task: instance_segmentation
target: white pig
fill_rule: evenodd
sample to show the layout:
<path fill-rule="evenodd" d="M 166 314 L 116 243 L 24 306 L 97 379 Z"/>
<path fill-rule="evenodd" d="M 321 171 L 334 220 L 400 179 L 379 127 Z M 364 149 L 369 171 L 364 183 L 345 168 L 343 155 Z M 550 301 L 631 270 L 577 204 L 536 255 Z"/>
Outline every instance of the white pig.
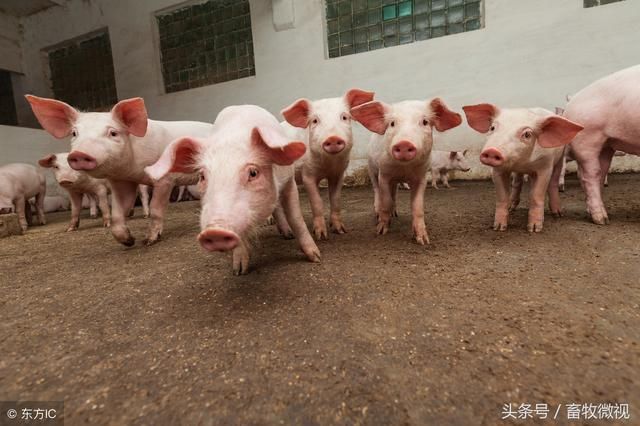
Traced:
<path fill-rule="evenodd" d="M 563 115 L 568 119 L 579 123 L 585 127 L 571 143 L 571 150 L 578 165 L 579 177 L 586 195 L 587 209 L 593 222 L 597 224 L 605 224 L 609 222 L 608 214 L 602 200 L 601 187 L 616 150 L 631 154 L 640 155 L 640 65 L 636 65 L 605 77 L 593 83 L 572 96 L 567 105 Z"/>
<path fill-rule="evenodd" d="M 369 159 L 369 172 L 374 191 L 374 209 L 377 216 L 377 234 L 386 234 L 395 210 L 396 189 L 399 183 L 408 183 L 411 188 L 412 226 L 416 241 L 423 245 L 429 243 L 428 234 L 424 218 L 424 192 L 426 185 L 426 172 L 429 165 L 433 142 L 433 129 L 443 132 L 461 124 L 461 115 L 448 109 L 441 99 L 435 98 L 427 101 L 407 101 L 391 104 L 375 101 L 369 102 L 352 109 L 352 116 L 369 130 L 375 133 L 371 136 Z"/>
<path fill-rule="evenodd" d="M 86 194 L 89 200 L 97 199 L 103 218 L 103 226 L 110 227 L 110 212 L 108 198 L 109 189 L 107 180 L 94 178 L 83 172 L 72 169 L 67 161 L 68 153 L 64 153 L 50 154 L 39 160 L 40 166 L 44 168 L 51 168 L 58 184 L 68 192 L 71 205 L 71 220 L 66 232 L 76 231 L 79 226 L 83 195 Z"/>
<path fill-rule="evenodd" d="M 68 157 L 69 165 L 76 170 L 84 171 L 93 177 L 107 179 L 110 184 L 113 198 L 111 231 L 116 240 L 126 246 L 133 246 L 135 240 L 126 224 L 126 217 L 136 201 L 138 184 L 153 185 L 153 196 L 151 200 L 151 224 L 144 243 L 149 245 L 158 241 L 162 232 L 164 214 L 174 184 L 196 183 L 197 175 L 169 175 L 154 183 L 144 171 L 144 167 L 156 162 L 165 148 L 171 141 L 183 136 L 205 137 L 211 133 L 213 126 L 208 123 L 188 121 L 157 121 L 148 119 L 143 98 L 134 98 L 121 101 L 108 112 L 81 112 L 63 102 L 27 95 L 27 99 L 42 127 L 57 139 L 71 136 L 71 152 Z"/>
<path fill-rule="evenodd" d="M 43 206 L 45 213 L 49 213 L 63 211 L 68 211 L 70 208 L 70 203 L 69 199 L 63 196 L 46 196 L 44 200 Z M 31 202 L 32 212 L 38 213 L 37 212 L 36 204 L 33 199 Z"/>
<path fill-rule="evenodd" d="M 170 144 L 156 163 L 145 170 L 154 179 L 159 179 L 171 172 L 190 173 L 198 170 L 201 176 L 200 189 L 202 194 L 200 219 L 201 231 L 198 238 L 201 245 L 207 251 L 233 251 L 233 270 L 235 274 L 245 274 L 248 270 L 251 240 L 255 235 L 259 226 L 264 223 L 279 202 L 303 251 L 310 261 L 320 261 L 320 253 L 304 222 L 300 208 L 297 188 L 294 178 L 294 162 L 305 154 L 306 148 L 302 141 L 290 141 L 273 115 L 258 106 L 245 105 L 228 107 L 222 110 L 215 121 L 213 134 L 208 139 L 181 138 Z"/>
<path fill-rule="evenodd" d="M 447 188 L 452 188 L 449 184 L 449 172 L 457 170 L 465 172 L 469 172 L 470 168 L 467 162 L 466 157 L 467 150 L 461 151 L 445 151 L 433 150 L 431 157 L 431 180 L 433 188 L 438 189 L 437 181 L 441 180 L 443 185 Z"/>
<path fill-rule="evenodd" d="M 341 218 L 340 196 L 345 172 L 349 163 L 350 153 L 353 145 L 351 109 L 359 105 L 373 100 L 374 93 L 351 88 L 343 97 L 315 100 L 299 99 L 281 112 L 286 121 L 281 123 L 290 139 L 305 141 L 307 148 L 304 157 L 297 162 L 296 167 L 309 198 L 313 215 L 313 233 L 318 240 L 328 238 L 323 203 L 318 186 L 321 180 L 326 178 L 328 182 L 331 211 L 330 217 L 333 232 L 340 234 L 348 232 Z M 274 212 L 280 231 L 286 236 L 290 231 L 279 208 Z"/>
<path fill-rule="evenodd" d="M 543 226 L 545 194 L 548 190 L 550 210 L 554 215 L 561 215 L 561 209 L 557 181 L 562 165 L 563 148 L 582 130 L 581 126 L 542 108 L 520 109 L 500 109 L 490 103 L 463 107 L 469 125 L 478 132 L 487 134 L 487 140 L 480 156 L 480 162 L 493 168 L 493 179 L 496 190 L 496 205 L 493 229 L 503 231 L 507 229 L 510 197 L 511 173 L 528 174 L 532 182 L 530 194 L 528 225 L 528 232 L 540 232 Z"/>
<path fill-rule="evenodd" d="M 20 163 L 12 163 L 0 167 L 0 214 L 8 213 L 14 210 L 18 217 L 19 221 L 23 231 L 27 230 L 28 226 L 26 210 L 29 207 L 28 202 L 32 197 L 36 197 L 36 207 L 40 223 L 42 225 L 46 224 L 44 208 L 44 200 L 46 193 L 46 179 L 44 173 L 33 165 Z"/>

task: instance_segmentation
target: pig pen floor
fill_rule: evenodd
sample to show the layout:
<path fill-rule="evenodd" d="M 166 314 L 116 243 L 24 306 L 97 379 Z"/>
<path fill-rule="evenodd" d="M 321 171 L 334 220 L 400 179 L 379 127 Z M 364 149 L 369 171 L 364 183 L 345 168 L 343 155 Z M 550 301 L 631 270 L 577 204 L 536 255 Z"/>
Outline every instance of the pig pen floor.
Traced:
<path fill-rule="evenodd" d="M 68 212 L 49 214 L 49 225 L 32 227 L 26 235 L 0 240 L 0 342 L 0 400 L 64 400 L 67 424 L 388 424 L 499 424 L 504 403 L 556 404 L 617 402 L 630 404 L 632 424 L 640 419 L 640 175 L 612 175 L 605 196 L 612 224 L 598 227 L 587 221 L 582 193 L 574 177 L 562 198 L 567 214 L 562 220 L 548 217 L 542 235 L 526 233 L 526 209 L 518 208 L 506 233 L 491 231 L 494 196 L 491 182 L 454 182 L 455 189 L 427 190 L 425 209 L 432 246 L 421 247 L 411 241 L 407 191 L 399 192 L 399 216 L 385 237 L 374 236 L 371 188 L 348 188 L 343 192 L 345 222 L 352 232 L 318 243 L 323 255 L 322 264 L 307 263 L 293 242 L 280 239 L 273 227 L 265 227 L 248 276 L 233 277 L 229 255 L 204 253 L 196 244 L 198 203 L 187 202 L 170 205 L 162 242 L 149 248 L 139 245 L 148 222 L 137 215 L 130 223 L 138 241 L 132 249 L 120 247 L 95 219 L 83 218 L 79 232 L 65 233 Z M 306 196 L 302 194 L 306 218 L 310 214 Z"/>

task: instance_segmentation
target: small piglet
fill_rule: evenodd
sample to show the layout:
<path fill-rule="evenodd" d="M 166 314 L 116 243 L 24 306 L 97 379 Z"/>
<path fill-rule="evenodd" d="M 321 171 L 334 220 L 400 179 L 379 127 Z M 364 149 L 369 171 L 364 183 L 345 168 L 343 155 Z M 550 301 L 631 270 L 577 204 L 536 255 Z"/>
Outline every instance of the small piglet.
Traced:
<path fill-rule="evenodd" d="M 201 231 L 197 240 L 206 251 L 232 251 L 234 274 L 244 274 L 248 271 L 251 240 L 255 238 L 258 229 L 269 217 L 279 203 L 303 251 L 309 260 L 316 262 L 320 261 L 320 252 L 306 226 L 301 212 L 297 188 L 294 177 L 294 162 L 303 156 L 307 148 L 302 141 L 292 141 L 286 137 L 283 129 L 273 115 L 258 106 L 245 105 L 228 107 L 222 110 L 215 121 L 212 135 L 208 139 L 181 138 L 171 143 L 156 163 L 144 170 L 151 177 L 157 180 L 172 172 L 185 173 L 200 172 L 201 212 L 200 219 Z"/>
<path fill-rule="evenodd" d="M 213 128 L 212 124 L 192 121 L 160 121 L 148 119 L 143 98 L 126 99 L 119 102 L 108 112 L 82 112 L 61 101 L 25 95 L 36 117 L 44 129 L 58 139 L 70 137 L 72 150 L 66 159 L 73 169 L 85 172 L 95 178 L 108 180 L 112 191 L 112 207 L 111 232 L 116 240 L 126 246 L 135 245 L 135 239 L 126 224 L 126 217 L 132 209 L 137 198 L 139 184 L 150 185 L 153 181 L 144 172 L 144 167 L 155 163 L 170 142 L 182 136 L 204 137 L 209 135 Z M 150 204 L 151 223 L 144 244 L 151 245 L 158 241 L 162 234 L 165 211 L 174 185 L 196 183 L 197 176 L 179 175 L 167 175 L 163 180 L 153 182 L 153 195 Z"/>
<path fill-rule="evenodd" d="M 49 213 L 63 211 L 68 211 L 70 207 L 70 203 L 69 199 L 63 196 L 46 196 L 43 205 L 45 213 Z M 32 201 L 32 211 L 37 213 L 36 203 Z"/>
<path fill-rule="evenodd" d="M 327 239 L 327 232 L 323 204 L 318 186 L 321 180 L 326 178 L 328 182 L 331 211 L 330 219 L 333 232 L 340 234 L 348 232 L 341 218 L 340 196 L 345 172 L 349 163 L 350 153 L 353 145 L 351 109 L 357 106 L 373 100 L 375 94 L 357 89 L 351 89 L 343 97 L 315 100 L 299 99 L 281 112 L 287 122 L 281 123 L 289 138 L 304 141 L 307 147 L 305 155 L 297 162 L 296 167 L 309 198 L 313 215 L 313 231 L 316 239 Z M 283 215 L 277 209 L 275 213 L 280 231 L 287 235 L 288 225 L 282 221 Z"/>
<path fill-rule="evenodd" d="M 60 153 L 56 154 L 50 154 L 39 160 L 40 166 L 44 168 L 51 168 L 58 184 L 68 192 L 71 203 L 71 220 L 67 232 L 74 231 L 78 229 L 83 196 L 85 194 L 91 199 L 97 199 L 103 218 L 103 224 L 106 228 L 110 226 L 110 213 L 108 197 L 109 190 L 107 180 L 94 178 L 83 172 L 72 169 L 67 161 L 68 153 Z"/>
<path fill-rule="evenodd" d="M 524 174 L 529 175 L 532 185 L 530 192 L 528 227 L 528 232 L 540 232 L 543 228 L 545 193 L 549 193 L 550 210 L 553 214 L 560 215 L 561 209 L 558 188 L 558 179 L 562 166 L 563 148 L 582 130 L 581 126 L 542 108 L 522 109 L 501 109 L 489 103 L 463 107 L 469 125 L 478 132 L 487 134 L 487 140 L 480 156 L 480 162 L 493 168 L 493 179 L 496 189 L 496 205 L 493 229 L 503 231 L 507 229 L 510 197 L 511 174 L 516 173 L 520 177 Z"/>
<path fill-rule="evenodd" d="M 428 101 L 407 101 L 391 104 L 375 101 L 369 102 L 352 109 L 351 113 L 354 118 L 375 134 L 371 136 L 369 159 L 369 172 L 374 191 L 374 209 L 377 216 L 377 234 L 386 234 L 395 208 L 396 191 L 399 183 L 408 183 L 411 189 L 412 225 L 414 235 L 417 242 L 423 245 L 429 242 L 424 216 L 424 192 L 426 185 L 426 172 L 430 165 L 430 158 L 433 142 L 433 129 L 443 132 L 459 125 L 462 121 L 460 114 L 451 111 L 440 98 L 436 98 Z"/>
<path fill-rule="evenodd" d="M 452 188 L 449 184 L 449 172 L 458 170 L 460 171 L 467 172 L 471 170 L 467 162 L 466 157 L 467 150 L 461 151 L 443 151 L 433 150 L 431 157 L 431 171 L 432 187 L 438 189 L 437 183 L 439 179 L 446 188 Z"/>
<path fill-rule="evenodd" d="M 36 197 L 36 209 L 38 213 L 39 220 L 42 225 L 46 224 L 44 208 L 44 200 L 46 193 L 46 179 L 44 173 L 33 165 L 20 163 L 13 163 L 0 167 L 0 214 L 10 213 L 12 210 L 16 213 L 23 231 L 26 231 L 28 227 L 26 212 L 26 208 L 30 207 L 28 202 L 32 197 Z"/>

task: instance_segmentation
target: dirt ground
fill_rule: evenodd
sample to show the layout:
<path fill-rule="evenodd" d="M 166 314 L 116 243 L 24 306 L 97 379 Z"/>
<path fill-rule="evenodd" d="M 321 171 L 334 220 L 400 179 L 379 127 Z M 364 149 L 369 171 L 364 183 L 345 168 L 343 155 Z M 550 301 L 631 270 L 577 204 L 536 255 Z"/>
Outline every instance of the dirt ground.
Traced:
<path fill-rule="evenodd" d="M 503 234 L 491 230 L 494 196 L 491 182 L 454 182 L 456 189 L 427 190 L 426 215 L 432 245 L 424 248 L 411 241 L 408 192 L 400 192 L 399 216 L 387 236 L 374 236 L 371 188 L 349 188 L 344 191 L 345 222 L 352 232 L 320 243 L 323 263 L 309 264 L 292 241 L 283 241 L 272 227 L 265 227 L 249 276 L 233 277 L 229 255 L 204 253 L 196 243 L 198 203 L 171 204 L 162 241 L 153 247 L 121 248 L 96 219 L 83 218 L 79 232 L 65 233 L 69 212 L 50 214 L 47 226 L 31 228 L 26 235 L 0 239 L 0 352 L 0 400 L 64 400 L 66 424 L 337 424 L 500 425 L 503 404 L 629 403 L 632 418 L 624 425 L 640 423 L 640 175 L 612 175 L 605 196 L 612 223 L 603 227 L 587 222 L 583 195 L 574 177 L 562 198 L 568 214 L 560 220 L 548 217 L 542 235 L 527 234 L 525 204 L 513 214 L 510 229 Z M 141 242 L 146 224 L 138 211 L 130 226 Z M 304 215 L 309 218 L 308 202 L 303 194 Z"/>

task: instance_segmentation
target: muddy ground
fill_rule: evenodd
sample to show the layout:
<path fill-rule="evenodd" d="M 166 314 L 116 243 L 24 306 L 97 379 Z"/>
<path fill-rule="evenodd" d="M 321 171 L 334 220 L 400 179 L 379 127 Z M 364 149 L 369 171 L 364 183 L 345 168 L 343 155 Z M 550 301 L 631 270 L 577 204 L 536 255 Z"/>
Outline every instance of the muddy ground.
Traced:
<path fill-rule="evenodd" d="M 79 232 L 65 233 L 69 213 L 50 214 L 47 226 L 31 228 L 26 235 L 0 239 L 0 352 L 0 400 L 65 400 L 66 424 L 416 424 L 499 425 L 504 403 L 556 404 L 618 402 L 630 404 L 632 425 L 640 421 L 640 175 L 613 175 L 605 196 L 612 223 L 603 227 L 587 222 L 583 195 L 576 180 L 570 180 L 563 198 L 567 214 L 562 220 L 548 217 L 542 235 L 528 235 L 524 205 L 513 215 L 510 230 L 501 234 L 491 230 L 494 197 L 491 182 L 455 182 L 455 190 L 427 190 L 426 212 L 432 245 L 424 248 L 411 241 L 408 192 L 400 192 L 400 215 L 387 236 L 375 237 L 372 219 L 372 194 L 370 188 L 351 188 L 344 191 L 345 222 L 352 232 L 320 243 L 323 263 L 309 264 L 291 241 L 281 240 L 273 228 L 265 228 L 248 276 L 233 277 L 229 255 L 204 253 L 196 244 L 198 203 L 171 204 L 162 242 L 152 247 L 121 248 L 95 219 L 83 218 Z M 139 211 L 130 226 L 141 241 L 146 224 Z M 303 206 L 308 219 L 310 210 L 303 194 Z"/>

